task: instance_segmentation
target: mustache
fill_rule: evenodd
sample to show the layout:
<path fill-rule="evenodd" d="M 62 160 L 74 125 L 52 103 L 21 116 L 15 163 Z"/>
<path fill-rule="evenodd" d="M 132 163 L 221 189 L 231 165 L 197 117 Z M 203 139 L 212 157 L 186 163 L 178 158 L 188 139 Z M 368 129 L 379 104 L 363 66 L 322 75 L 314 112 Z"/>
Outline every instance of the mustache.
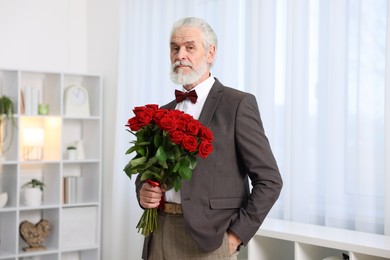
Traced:
<path fill-rule="evenodd" d="M 171 66 L 172 70 L 174 70 L 179 66 L 188 66 L 192 68 L 193 64 L 191 62 L 187 61 L 178 61 L 174 62 Z"/>

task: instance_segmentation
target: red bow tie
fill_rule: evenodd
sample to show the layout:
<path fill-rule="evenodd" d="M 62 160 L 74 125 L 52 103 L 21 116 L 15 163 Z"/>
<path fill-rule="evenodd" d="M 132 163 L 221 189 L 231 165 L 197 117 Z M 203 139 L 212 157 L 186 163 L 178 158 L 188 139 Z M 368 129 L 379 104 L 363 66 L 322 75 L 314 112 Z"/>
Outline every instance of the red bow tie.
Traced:
<path fill-rule="evenodd" d="M 196 103 L 198 97 L 195 90 L 193 90 L 189 92 L 184 92 L 177 90 L 175 90 L 176 102 L 179 103 L 186 99 L 186 98 L 190 100 L 192 103 Z"/>

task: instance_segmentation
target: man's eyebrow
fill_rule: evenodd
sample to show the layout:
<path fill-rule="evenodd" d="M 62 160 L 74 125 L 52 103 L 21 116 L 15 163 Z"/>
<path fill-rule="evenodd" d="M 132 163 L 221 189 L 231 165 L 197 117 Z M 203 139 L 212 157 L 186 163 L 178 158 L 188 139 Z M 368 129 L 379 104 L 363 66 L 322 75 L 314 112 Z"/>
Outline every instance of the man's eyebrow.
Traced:
<path fill-rule="evenodd" d="M 188 41 L 183 43 L 185 44 L 183 45 L 193 44 L 196 42 L 194 41 Z M 176 45 L 178 45 L 178 43 L 173 41 L 171 41 L 170 44 L 171 46 Z"/>

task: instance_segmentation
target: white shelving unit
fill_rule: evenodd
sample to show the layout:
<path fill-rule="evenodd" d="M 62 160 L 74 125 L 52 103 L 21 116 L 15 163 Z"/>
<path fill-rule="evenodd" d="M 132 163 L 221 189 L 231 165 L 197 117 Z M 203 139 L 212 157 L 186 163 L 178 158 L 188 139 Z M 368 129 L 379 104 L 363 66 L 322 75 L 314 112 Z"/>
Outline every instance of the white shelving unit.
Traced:
<path fill-rule="evenodd" d="M 11 144 L 11 148 L 4 154 L 5 158 L 0 163 L 0 192 L 8 192 L 8 201 L 4 208 L 0 208 L 0 260 L 33 259 L 53 260 L 62 259 L 93 260 L 100 259 L 101 202 L 102 168 L 101 162 L 102 150 L 102 80 L 100 76 L 57 72 L 46 72 L 4 69 L 0 69 L 0 84 L 3 94 L 11 98 L 15 105 L 15 113 L 13 117 L 16 123 L 15 134 Z M 28 246 L 19 235 L 19 226 L 21 222 L 26 220 L 36 224 L 40 219 L 47 219 L 51 225 L 51 232 L 44 242 L 45 250 L 29 252 L 22 249 Z M 64 94 L 67 87 L 72 84 L 79 84 L 86 88 L 89 98 L 90 116 L 65 116 Z M 42 158 L 38 160 L 27 160 L 23 145 L 23 130 L 32 127 L 44 129 L 44 142 L 42 150 Z M 33 178 L 38 178 L 45 183 L 42 205 L 34 207 L 25 206 L 23 199 L 22 185 Z M 39 90 L 40 102 L 48 105 L 48 114 L 41 115 L 34 111 L 37 107 L 33 105 L 33 112 L 27 110 L 24 89 L 35 86 Z M 69 160 L 67 156 L 67 147 L 78 140 L 83 140 L 83 145 L 85 157 L 80 160 Z M 64 179 L 68 176 L 76 176 L 75 197 L 71 202 L 64 201 Z M 8 132 L 12 130 L 9 123 L 7 127 Z"/>
<path fill-rule="evenodd" d="M 342 258 L 343 253 L 348 255 L 350 260 L 377 260 L 390 259 L 390 236 L 379 235 L 361 232 L 333 228 L 287 221 L 272 219 L 266 219 L 257 233 L 248 245 L 248 260 L 255 260 L 259 259 L 266 260 L 272 260 L 276 259 L 281 260 L 318 260 L 333 256 Z"/>

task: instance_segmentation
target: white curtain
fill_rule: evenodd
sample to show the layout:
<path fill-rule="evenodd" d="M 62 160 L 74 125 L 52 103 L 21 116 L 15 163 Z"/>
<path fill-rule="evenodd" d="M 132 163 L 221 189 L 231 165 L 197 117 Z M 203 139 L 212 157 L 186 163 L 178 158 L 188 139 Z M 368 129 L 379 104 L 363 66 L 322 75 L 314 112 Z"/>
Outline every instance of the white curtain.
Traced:
<path fill-rule="evenodd" d="M 111 259 L 140 259 L 142 236 L 138 234 L 135 228 L 141 213 L 135 198 L 134 179 L 129 180 L 122 171 L 129 158 L 124 155 L 130 138 L 124 127 L 133 107 L 150 103 L 164 104 L 172 100 L 174 87 L 169 78 L 169 35 L 172 23 L 185 16 L 198 16 L 208 21 L 215 30 L 219 39 L 217 60 L 212 72 L 223 84 L 256 94 L 267 134 L 276 157 L 285 183 L 281 196 L 271 212 L 269 217 L 382 234 L 389 233 L 389 215 L 390 195 L 386 188 L 390 188 L 390 167 L 385 158 L 390 156 L 389 95 L 389 70 L 390 8 L 387 0 L 262 0 L 254 1 L 218 0 L 122 0 L 120 62 L 118 94 L 116 147 L 112 202 L 112 236 L 116 238 L 112 246 Z"/>
<path fill-rule="evenodd" d="M 390 135 L 384 129 L 385 107 L 385 66 L 390 64 L 390 60 L 386 60 L 386 37 L 387 1 L 376 0 L 344 1 L 335 0 L 317 1 L 295 0 L 297 1 L 277 1 L 272 7 L 276 28 L 273 55 L 266 62 L 263 57 L 261 63 L 273 65 L 274 70 L 269 76 L 275 82 L 263 92 L 256 92 L 261 102 L 268 91 L 273 94 L 273 103 L 269 105 L 269 112 L 263 110 L 263 117 L 269 115 L 273 118 L 266 125 L 274 126 L 270 130 L 271 140 L 286 183 L 282 197 L 272 213 L 279 218 L 376 233 L 385 233 L 385 205 L 390 203 L 388 195 L 386 204 L 385 195 L 385 174 L 385 134 Z M 257 41 L 264 40 L 265 35 L 260 33 Z M 259 55 L 253 66 L 261 59 Z M 260 77 L 257 82 L 263 82 Z"/>

